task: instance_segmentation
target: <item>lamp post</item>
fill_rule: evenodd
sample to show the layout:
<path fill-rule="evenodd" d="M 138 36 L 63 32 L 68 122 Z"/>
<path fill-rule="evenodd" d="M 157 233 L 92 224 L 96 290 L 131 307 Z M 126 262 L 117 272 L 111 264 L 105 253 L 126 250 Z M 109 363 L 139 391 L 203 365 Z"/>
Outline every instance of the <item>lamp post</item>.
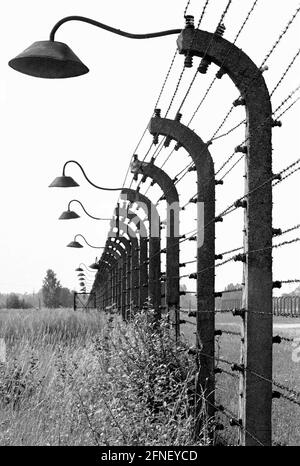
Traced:
<path fill-rule="evenodd" d="M 93 282 L 94 281 L 85 276 L 78 276 L 78 280 L 83 281 L 86 283 L 92 284 Z"/>
<path fill-rule="evenodd" d="M 101 218 L 93 216 L 87 212 L 87 211 L 83 205 L 79 200 L 75 199 L 73 199 L 68 203 L 68 207 L 66 211 L 62 212 L 63 213 L 59 216 L 59 220 L 67 220 L 80 218 L 80 216 L 74 211 L 70 209 L 72 203 L 77 203 L 80 205 L 87 216 L 95 220 L 112 220 L 109 218 Z"/>
<path fill-rule="evenodd" d="M 85 270 L 81 267 L 84 267 L 85 269 L 86 270 L 90 272 L 94 271 L 96 270 L 91 267 L 86 266 L 86 264 L 82 263 L 80 263 L 78 267 L 74 270 L 78 272 L 82 272 Z M 97 258 L 96 256 L 95 262 L 97 262 Z M 94 264 L 95 263 L 91 264 L 94 265 Z"/>
<path fill-rule="evenodd" d="M 84 246 L 80 243 L 77 240 L 78 237 L 81 237 L 89 247 L 97 249 L 104 249 L 104 247 L 100 246 L 94 246 L 88 243 L 84 236 L 80 234 L 78 234 L 74 236 L 74 240 L 70 242 L 67 246 L 67 247 L 76 248 L 83 248 Z"/>
<path fill-rule="evenodd" d="M 57 22 L 51 31 L 49 40 L 43 41 L 38 41 L 34 43 L 15 58 L 9 61 L 9 66 L 19 72 L 36 77 L 53 79 L 74 77 L 83 75 L 89 72 L 88 68 L 65 43 L 55 41 L 55 35 L 60 26 L 65 23 L 71 21 L 78 21 L 86 23 L 124 37 L 135 39 L 146 39 L 167 36 L 173 34 L 179 34 L 182 29 L 176 29 L 144 34 L 136 34 L 125 32 L 104 24 L 92 19 L 80 16 L 68 16 Z"/>
<path fill-rule="evenodd" d="M 78 187 L 79 185 L 71 176 L 67 176 L 65 173 L 67 165 L 72 163 L 79 167 L 84 177 L 90 185 L 97 189 L 107 191 L 122 191 L 123 188 L 107 188 L 97 185 L 90 180 L 86 174 L 81 164 L 74 160 L 70 160 L 64 163 L 62 175 L 57 177 L 50 183 L 49 187 L 62 188 Z M 88 213 L 80 201 L 74 200 L 69 202 L 67 211 L 63 212 L 59 218 L 62 219 L 71 219 L 78 218 L 78 216 L 75 212 L 69 211 L 70 205 L 71 202 L 79 202 L 83 209 L 86 214 L 91 218 L 98 220 L 111 220 L 92 216 Z M 119 222 L 119 205 L 117 202 L 116 211 L 116 222 L 118 230 L 118 235 L 120 229 L 118 228 Z"/>
<path fill-rule="evenodd" d="M 62 175 L 57 177 L 50 183 L 49 187 L 66 188 L 75 187 L 79 187 L 79 185 L 72 177 L 65 174 L 66 168 L 68 164 L 74 164 L 79 167 L 84 177 L 88 182 L 91 185 L 95 188 L 100 190 L 109 191 L 120 191 L 123 189 L 121 188 L 112 188 L 102 187 L 93 183 L 88 177 L 85 172 L 85 171 L 80 163 L 74 160 L 68 160 L 68 161 L 64 163 Z"/>
<path fill-rule="evenodd" d="M 175 29 L 158 32 L 142 34 L 135 34 L 122 31 L 89 18 L 78 16 L 68 16 L 56 23 L 51 32 L 49 40 L 36 42 L 29 47 L 23 52 L 9 62 L 9 66 L 20 72 L 31 76 L 52 79 L 74 77 L 86 74 L 89 70 L 67 45 L 61 42 L 55 41 L 55 35 L 60 26 L 65 23 L 71 21 L 78 21 L 90 24 L 105 30 L 128 38 L 139 39 L 147 39 L 166 36 L 174 34 L 178 35 L 182 29 Z M 50 187 L 75 187 L 79 185 L 72 178 L 65 175 L 65 169 L 67 164 L 72 162 L 77 164 L 81 169 L 85 177 L 89 183 L 99 189 L 112 190 L 119 190 L 119 188 L 104 188 L 97 186 L 90 182 L 79 163 L 72 161 L 68 161 L 64 167 L 62 177 L 59 177 L 51 183 Z M 155 291 L 154 307 L 158 308 L 158 293 Z M 155 277 L 155 283 L 158 282 L 158 277 Z"/>
<path fill-rule="evenodd" d="M 91 269 L 95 271 L 98 271 L 99 270 L 99 266 L 97 256 L 95 259 L 95 263 L 94 261 L 89 267 Z"/>

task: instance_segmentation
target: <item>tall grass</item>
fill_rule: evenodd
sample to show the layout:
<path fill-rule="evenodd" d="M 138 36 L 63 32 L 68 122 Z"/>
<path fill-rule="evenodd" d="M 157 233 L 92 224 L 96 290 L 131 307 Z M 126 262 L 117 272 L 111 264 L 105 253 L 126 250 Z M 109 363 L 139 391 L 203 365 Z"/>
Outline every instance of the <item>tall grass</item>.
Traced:
<path fill-rule="evenodd" d="M 149 313 L 139 313 L 129 326 L 117 319 L 94 311 L 76 312 L 64 310 L 21 311 L 0 311 L 0 337 L 4 338 L 7 346 L 7 362 L 0 365 L 0 445 L 194 445 L 195 400 L 193 395 L 195 364 L 188 354 L 186 346 L 182 343 L 175 346 L 166 321 L 162 320 L 159 333 L 149 319 Z M 207 433 L 204 428 L 200 442 L 207 443 Z"/>

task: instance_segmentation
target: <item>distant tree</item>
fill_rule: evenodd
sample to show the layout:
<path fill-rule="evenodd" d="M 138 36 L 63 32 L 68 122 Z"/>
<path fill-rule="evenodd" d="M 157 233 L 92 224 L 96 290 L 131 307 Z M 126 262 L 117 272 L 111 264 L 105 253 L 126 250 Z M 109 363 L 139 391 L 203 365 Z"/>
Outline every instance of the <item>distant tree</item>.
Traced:
<path fill-rule="evenodd" d="M 43 281 L 42 292 L 44 305 L 49 308 L 55 308 L 59 306 L 60 302 L 60 293 L 62 288 L 59 280 L 58 280 L 54 271 L 50 269 L 48 269 L 45 277 Z"/>
<path fill-rule="evenodd" d="M 235 284 L 231 283 L 229 284 L 225 287 L 226 292 L 227 291 L 231 291 L 232 289 L 232 291 L 236 289 L 241 287 L 241 284 L 237 283 L 239 284 Z"/>
<path fill-rule="evenodd" d="M 19 298 L 17 294 L 15 293 L 10 293 L 7 297 L 6 301 L 6 305 L 7 309 L 18 309 L 20 308 L 22 303 L 21 303 Z"/>
<path fill-rule="evenodd" d="M 23 309 L 28 309 L 33 307 L 31 303 L 24 298 L 19 298 L 20 300 L 20 308 Z"/>
<path fill-rule="evenodd" d="M 60 295 L 59 300 L 61 306 L 64 307 L 72 307 L 73 305 L 73 294 L 68 288 L 64 287 L 62 287 L 60 291 Z"/>

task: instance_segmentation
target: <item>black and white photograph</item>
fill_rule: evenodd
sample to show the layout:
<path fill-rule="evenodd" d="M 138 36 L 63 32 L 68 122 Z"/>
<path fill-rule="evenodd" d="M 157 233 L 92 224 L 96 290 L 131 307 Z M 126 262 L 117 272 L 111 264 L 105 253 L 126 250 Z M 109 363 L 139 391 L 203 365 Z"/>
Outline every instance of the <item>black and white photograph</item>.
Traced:
<path fill-rule="evenodd" d="M 67 452 L 69 463 L 82 458 L 88 465 L 169 463 L 196 464 L 212 459 L 215 451 L 233 458 L 238 451 L 233 447 L 300 447 L 300 195 L 300 0 L 45 0 L 12 0 L 1 3 L 0 102 L 1 199 L 0 266 L 0 447 L 14 447 L 21 459 L 47 458 L 64 465 L 62 452 Z"/>

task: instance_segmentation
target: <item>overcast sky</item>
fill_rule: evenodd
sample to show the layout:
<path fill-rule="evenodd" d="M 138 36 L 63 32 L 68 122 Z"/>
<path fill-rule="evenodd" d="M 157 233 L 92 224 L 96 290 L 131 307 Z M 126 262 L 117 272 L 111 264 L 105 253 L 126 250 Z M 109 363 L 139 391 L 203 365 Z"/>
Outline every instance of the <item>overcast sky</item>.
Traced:
<path fill-rule="evenodd" d="M 1 3 L 0 117 L 1 129 L 0 145 L 1 155 L 0 188 L 1 192 L 0 275 L 0 292 L 31 292 L 40 288 L 47 268 L 53 268 L 64 286 L 74 288 L 77 284 L 75 269 L 80 262 L 91 263 L 100 252 L 87 246 L 80 250 L 65 247 L 77 233 L 83 234 L 92 245 L 104 245 L 108 229 L 108 222 L 97 222 L 86 217 L 78 206 L 73 206 L 82 218 L 70 221 L 59 221 L 58 217 L 71 199 L 79 199 L 92 215 L 110 217 L 119 194 L 96 190 L 87 184 L 78 168 L 70 165 L 66 173 L 76 178 L 81 187 L 63 190 L 48 188 L 49 183 L 62 172 L 63 163 L 71 158 L 82 163 L 89 177 L 97 184 L 109 187 L 121 187 L 133 151 L 152 113 L 155 102 L 176 47 L 176 36 L 142 41 L 129 40 L 81 23 L 67 23 L 58 31 L 56 39 L 67 43 L 91 70 L 86 76 L 64 80 L 46 80 L 34 78 L 17 73 L 8 67 L 7 62 L 35 41 L 47 39 L 52 26 L 62 17 L 75 14 L 90 17 L 127 31 L 141 33 L 184 27 L 183 12 L 187 1 L 175 0 L 117 0 L 103 1 L 53 0 L 49 1 L 29 0 L 12 0 Z M 299 0 L 260 0 L 237 43 L 259 66 L 298 5 Z M 228 77 L 224 76 L 222 80 L 216 82 L 212 91 L 198 113 L 191 126 L 205 142 L 209 139 L 222 120 L 238 92 Z M 274 173 L 299 158 L 299 127 L 300 103 L 282 118 L 283 127 L 273 130 Z M 274 189 L 274 226 L 284 229 L 300 223 L 299 200 L 299 172 Z M 264 73 L 270 92 L 299 48 L 300 14 L 267 64 L 270 69 Z M 242 210 L 237 210 L 216 227 L 217 253 L 242 245 Z M 300 278 L 299 243 L 274 251 L 274 279 Z M 223 187 L 217 187 L 217 213 L 242 195 L 244 167 L 242 162 L 227 178 Z M 216 66 L 211 66 L 206 76 L 199 75 L 182 110 L 182 122 L 187 123 L 217 70 Z M 220 167 L 236 146 L 243 141 L 244 126 L 216 142 L 210 148 L 216 168 Z M 225 20 L 227 38 L 232 41 L 254 0 L 235 0 Z M 272 98 L 273 109 L 299 84 L 299 58 Z M 165 114 L 183 65 L 183 56 L 178 56 L 159 106 Z M 242 267 L 238 264 L 230 264 L 217 270 L 217 288 L 221 289 L 229 282 L 241 282 Z M 227 0 L 211 0 L 201 28 L 210 31 L 215 29 Z M 190 173 L 177 185 L 182 205 L 196 192 L 195 173 Z M 182 150 L 172 155 L 164 169 L 173 177 L 191 160 Z M 174 117 L 197 65 L 196 59 L 194 68 L 186 71 L 170 113 Z M 195 209 L 190 205 L 181 217 L 181 234 L 195 228 Z M 224 127 L 225 132 L 244 117 L 244 108 L 237 107 Z M 194 259 L 195 245 L 188 242 L 181 247 L 181 261 Z M 188 12 L 198 20 L 204 1 L 192 0 Z M 142 159 L 152 139 L 147 134 L 137 152 Z M 155 186 L 147 195 L 155 202 L 162 193 Z M 157 164 L 162 165 L 171 148 L 160 152 Z M 283 239 L 299 237 L 298 230 Z M 196 283 L 183 281 L 191 291 Z M 165 205 L 161 202 L 160 214 L 165 217 Z M 195 271 L 195 264 L 186 268 L 185 273 Z M 281 291 L 290 291 L 296 286 L 287 286 Z M 148 182 L 140 191 L 145 192 Z"/>

